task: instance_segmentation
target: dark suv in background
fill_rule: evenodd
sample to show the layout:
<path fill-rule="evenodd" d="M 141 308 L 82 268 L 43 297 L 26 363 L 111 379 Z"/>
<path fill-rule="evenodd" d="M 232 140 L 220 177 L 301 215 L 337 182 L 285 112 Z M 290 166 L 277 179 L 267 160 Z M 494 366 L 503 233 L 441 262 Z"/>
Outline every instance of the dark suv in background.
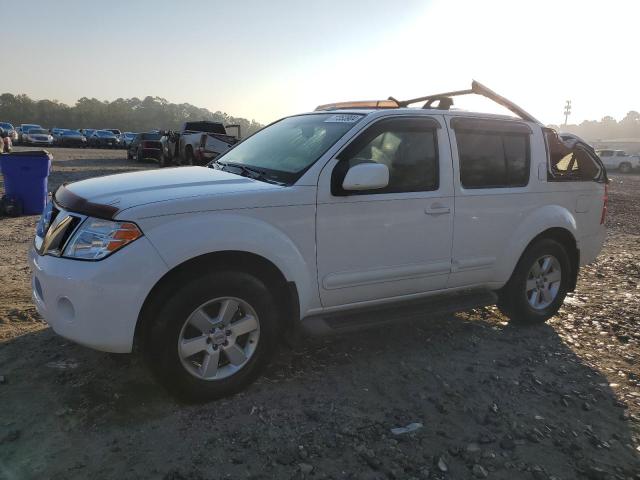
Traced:
<path fill-rule="evenodd" d="M 166 140 L 163 132 L 145 132 L 137 134 L 129 146 L 127 153 L 127 158 L 130 160 L 142 161 L 148 159 L 156 160 L 161 166 L 165 166 L 166 160 L 165 150 Z"/>

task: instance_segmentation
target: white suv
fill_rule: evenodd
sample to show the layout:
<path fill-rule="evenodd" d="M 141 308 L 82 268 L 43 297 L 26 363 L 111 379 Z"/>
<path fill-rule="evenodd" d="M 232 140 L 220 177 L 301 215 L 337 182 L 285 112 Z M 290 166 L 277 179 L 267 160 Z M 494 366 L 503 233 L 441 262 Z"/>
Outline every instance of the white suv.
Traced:
<path fill-rule="evenodd" d="M 519 108 L 474 81 L 473 89 L 399 102 L 394 100 L 329 105 L 275 122 L 231 149 L 207 167 L 188 167 L 122 174 L 87 180 L 60 187 L 40 221 L 30 260 L 33 276 L 33 297 L 40 313 L 57 333 L 81 344 L 108 352 L 130 352 L 138 346 L 161 382 L 181 397 L 204 400 L 237 392 L 258 375 L 281 337 L 293 331 L 341 332 L 367 324 L 402 320 L 496 303 L 514 323 L 541 323 L 554 315 L 576 283 L 579 267 L 596 259 L 605 238 L 606 174 L 594 150 L 578 139 L 567 142 Z M 454 94 L 482 93 L 513 110 L 520 118 L 448 110 Z M 426 108 L 407 108 L 420 101 Z"/>

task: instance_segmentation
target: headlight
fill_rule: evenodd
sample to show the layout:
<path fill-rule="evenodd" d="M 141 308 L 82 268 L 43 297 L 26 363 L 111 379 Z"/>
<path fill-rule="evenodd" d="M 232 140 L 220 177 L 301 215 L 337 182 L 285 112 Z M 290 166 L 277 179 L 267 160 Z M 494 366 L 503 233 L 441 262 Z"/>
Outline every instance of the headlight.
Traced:
<path fill-rule="evenodd" d="M 109 255 L 142 236 L 142 233 L 134 223 L 112 221 L 88 217 L 78 228 L 69 241 L 66 246 L 63 254 L 64 257 L 89 260 L 99 260 Z"/>

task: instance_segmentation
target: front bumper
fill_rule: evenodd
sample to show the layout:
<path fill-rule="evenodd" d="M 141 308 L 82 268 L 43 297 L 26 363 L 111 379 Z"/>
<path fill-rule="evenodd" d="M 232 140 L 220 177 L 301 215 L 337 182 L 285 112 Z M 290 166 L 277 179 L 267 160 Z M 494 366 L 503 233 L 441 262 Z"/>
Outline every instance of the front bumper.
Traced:
<path fill-rule="evenodd" d="M 121 250 L 102 260 L 97 262 L 68 259 L 48 255 L 40 256 L 32 246 L 29 253 L 29 265 L 32 271 L 32 297 L 38 311 L 56 333 L 70 340 L 97 350 L 118 353 L 127 353 L 132 351 L 136 323 L 143 304 L 148 294 L 156 283 L 167 271 L 167 267 L 147 238 L 142 237 Z"/>

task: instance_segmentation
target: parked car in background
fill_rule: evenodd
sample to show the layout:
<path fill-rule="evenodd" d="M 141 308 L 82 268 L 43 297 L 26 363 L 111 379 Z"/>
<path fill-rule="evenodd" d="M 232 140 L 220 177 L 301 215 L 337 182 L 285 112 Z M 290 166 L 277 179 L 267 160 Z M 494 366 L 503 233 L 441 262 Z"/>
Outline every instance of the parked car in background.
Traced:
<path fill-rule="evenodd" d="M 87 138 L 88 145 L 97 148 L 115 148 L 119 146 L 119 139 L 115 134 L 108 130 L 95 130 L 91 136 Z"/>
<path fill-rule="evenodd" d="M 69 147 L 87 147 L 87 139 L 77 130 L 66 130 L 60 135 L 58 143 L 60 146 Z"/>
<path fill-rule="evenodd" d="M 344 333 L 357 327 L 386 323 L 389 330 L 414 326 L 397 322 L 494 304 L 515 324 L 542 324 L 558 312 L 568 292 L 574 291 L 581 267 L 596 260 L 606 236 L 607 174 L 593 148 L 579 140 L 568 144 L 524 110 L 475 81 L 470 89 L 403 101 L 389 100 L 322 105 L 312 112 L 281 119 L 256 133 L 205 167 L 162 169 L 100 177 L 61 186 L 40 220 L 30 254 L 32 296 L 39 312 L 56 333 L 86 346 L 109 352 L 141 351 L 158 380 L 178 396 L 206 401 L 238 392 L 259 376 L 287 332 Z M 510 109 L 519 118 L 447 109 L 454 95 L 480 93 Z M 424 108 L 408 108 L 418 101 Z"/>
<path fill-rule="evenodd" d="M 130 132 L 124 132 L 122 135 L 121 139 L 122 145 L 124 148 L 128 148 L 134 139 L 136 135 L 136 133 Z"/>
<path fill-rule="evenodd" d="M 224 124 L 217 122 L 205 121 L 185 122 L 180 133 L 176 135 L 177 147 L 175 150 L 178 158 L 171 160 L 184 165 L 203 165 L 228 150 L 239 141 L 239 132 L 237 136 L 229 135 Z"/>
<path fill-rule="evenodd" d="M 7 153 L 11 152 L 12 148 L 12 136 L 7 128 L 6 131 L 4 128 L 0 127 L 0 153 Z"/>
<path fill-rule="evenodd" d="M 49 131 L 53 138 L 55 144 L 59 144 L 60 137 L 61 135 L 66 129 L 54 127 L 55 128 L 50 128 Z"/>
<path fill-rule="evenodd" d="M 88 141 L 91 136 L 98 130 L 96 129 L 79 129 L 79 132 L 83 134 L 87 140 Z"/>
<path fill-rule="evenodd" d="M 15 127 L 10 123 L 4 122 L 0 122 L 0 128 L 1 128 L 6 131 L 8 135 L 12 142 L 17 144 L 18 140 L 18 133 Z"/>
<path fill-rule="evenodd" d="M 43 128 L 39 125 L 35 124 L 21 124 L 18 130 L 18 142 L 20 143 L 24 143 L 25 141 L 24 136 L 27 132 L 28 130 L 34 128 L 41 129 Z"/>
<path fill-rule="evenodd" d="M 147 160 L 154 160 L 158 162 L 161 167 L 168 166 L 167 146 L 166 137 L 164 132 L 144 132 L 136 135 L 128 148 L 127 157 L 130 160 L 140 161 Z"/>
<path fill-rule="evenodd" d="M 630 173 L 635 168 L 640 168 L 640 160 L 636 157 L 628 155 L 625 151 L 621 150 L 602 149 L 597 151 L 597 152 L 605 167 L 610 170 L 615 169 L 623 173 Z"/>
<path fill-rule="evenodd" d="M 123 147 L 123 141 L 122 134 L 121 130 L 117 129 L 103 129 L 109 131 L 114 134 L 118 138 L 120 147 Z"/>
<path fill-rule="evenodd" d="M 54 144 L 54 139 L 48 130 L 41 128 L 30 128 L 24 133 L 23 131 L 23 143 L 26 145 L 43 145 L 50 146 Z"/>

